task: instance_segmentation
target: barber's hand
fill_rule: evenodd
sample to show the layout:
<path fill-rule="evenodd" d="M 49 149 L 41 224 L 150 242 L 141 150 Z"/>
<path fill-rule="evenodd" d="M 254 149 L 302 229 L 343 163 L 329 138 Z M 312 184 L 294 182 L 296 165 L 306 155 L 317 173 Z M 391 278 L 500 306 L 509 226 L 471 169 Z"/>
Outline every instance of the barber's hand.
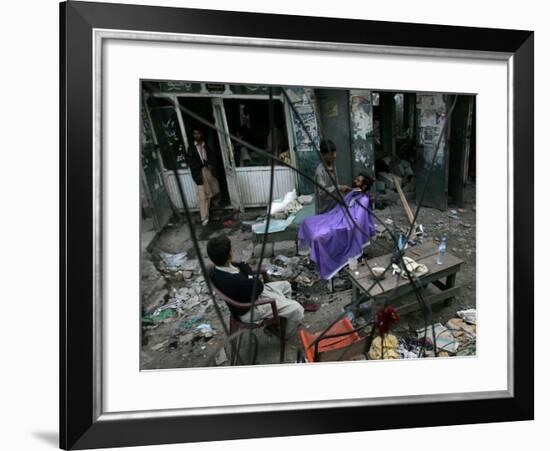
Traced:
<path fill-rule="evenodd" d="M 339 188 L 341 192 L 347 192 L 351 191 L 351 188 L 349 186 L 345 185 L 340 185 Z"/>

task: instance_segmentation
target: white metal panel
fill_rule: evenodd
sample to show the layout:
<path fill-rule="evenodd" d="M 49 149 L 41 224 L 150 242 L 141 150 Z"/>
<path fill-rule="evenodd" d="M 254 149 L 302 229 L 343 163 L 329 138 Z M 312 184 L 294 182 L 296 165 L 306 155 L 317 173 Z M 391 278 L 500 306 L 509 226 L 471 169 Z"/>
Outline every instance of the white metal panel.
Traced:
<path fill-rule="evenodd" d="M 237 178 L 241 197 L 241 201 L 245 207 L 267 206 L 269 198 L 270 170 L 270 166 L 263 166 L 259 167 L 239 167 L 236 169 L 237 173 Z M 275 167 L 274 188 L 273 199 L 282 198 L 288 192 L 296 188 L 295 183 L 295 178 L 292 170 L 285 167 Z"/>
<path fill-rule="evenodd" d="M 191 176 L 190 172 L 187 168 L 186 170 L 178 170 L 177 172 L 183 188 L 189 208 L 194 210 L 198 209 L 197 187 Z M 165 185 L 171 200 L 177 209 L 184 209 L 183 204 L 179 192 L 174 171 L 165 171 L 164 174 Z"/>
<path fill-rule="evenodd" d="M 263 166 L 261 167 L 242 167 L 236 168 L 238 183 L 242 202 L 245 207 L 250 207 L 267 206 L 269 196 L 270 166 Z M 282 198 L 288 192 L 296 188 L 295 183 L 295 178 L 292 170 L 285 167 L 275 167 L 274 190 L 273 199 Z M 198 209 L 197 189 L 189 170 L 178 170 L 178 175 L 182 185 L 189 207 L 193 210 Z M 177 209 L 184 209 L 179 193 L 175 178 L 174 171 L 165 171 L 164 176 L 165 184 L 170 198 Z"/>
<path fill-rule="evenodd" d="M 233 147 L 230 138 L 226 133 L 222 133 L 220 130 L 228 131 L 228 126 L 223 103 L 223 99 L 219 98 L 211 98 L 215 121 L 218 128 L 218 135 L 224 167 L 227 186 L 230 202 L 233 207 L 236 211 L 243 211 L 244 206 L 241 200 L 235 162 L 234 160 Z"/>

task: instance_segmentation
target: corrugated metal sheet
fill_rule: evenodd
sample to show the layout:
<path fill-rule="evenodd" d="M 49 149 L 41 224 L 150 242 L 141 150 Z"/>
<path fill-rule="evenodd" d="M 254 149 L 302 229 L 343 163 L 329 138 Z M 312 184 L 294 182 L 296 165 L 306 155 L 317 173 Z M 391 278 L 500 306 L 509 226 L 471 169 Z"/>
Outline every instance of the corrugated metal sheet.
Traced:
<path fill-rule="evenodd" d="M 236 169 L 242 204 L 247 207 L 267 206 L 269 195 L 270 173 L 270 167 L 242 167 Z M 295 177 L 291 169 L 284 167 L 276 167 L 275 170 L 273 199 L 282 198 L 289 191 L 295 190 Z"/>
<path fill-rule="evenodd" d="M 187 202 L 190 208 L 194 210 L 198 209 L 197 189 L 189 170 L 178 170 L 178 175 L 182 185 Z M 165 171 L 164 174 L 165 185 L 167 189 L 170 198 L 174 205 L 179 209 L 183 209 L 183 204 L 180 197 L 176 181 L 175 175 L 173 171 Z"/>
<path fill-rule="evenodd" d="M 251 207 L 266 206 L 269 198 L 270 167 L 242 167 L 236 169 L 240 195 L 242 204 L 246 207 Z M 275 167 L 274 190 L 273 199 L 283 198 L 286 193 L 296 188 L 295 181 L 295 177 L 291 169 L 284 167 Z M 194 210 L 198 209 L 197 188 L 190 174 L 189 170 L 179 170 L 178 173 L 189 207 Z M 178 189 L 173 171 L 166 171 L 164 174 L 165 184 L 171 200 L 178 209 L 183 209 L 183 205 L 180 198 Z"/>

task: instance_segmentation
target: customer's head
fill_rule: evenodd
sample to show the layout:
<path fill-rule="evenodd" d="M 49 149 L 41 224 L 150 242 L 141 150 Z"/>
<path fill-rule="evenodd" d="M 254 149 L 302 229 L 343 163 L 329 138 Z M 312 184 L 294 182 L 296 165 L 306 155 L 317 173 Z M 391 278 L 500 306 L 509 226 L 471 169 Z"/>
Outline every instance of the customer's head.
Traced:
<path fill-rule="evenodd" d="M 209 240 L 207 244 L 207 252 L 208 256 L 213 263 L 217 266 L 224 266 L 231 262 L 232 256 L 232 251 L 230 239 L 224 235 L 220 235 Z"/>
<path fill-rule="evenodd" d="M 336 146 L 331 140 L 327 140 L 323 139 L 320 143 L 320 149 L 321 157 L 327 165 L 332 165 L 336 158 Z"/>
<path fill-rule="evenodd" d="M 354 188 L 358 188 L 365 192 L 369 190 L 372 185 L 373 182 L 371 178 L 366 175 L 365 173 L 361 172 L 354 178 L 353 182 L 353 186 Z"/>

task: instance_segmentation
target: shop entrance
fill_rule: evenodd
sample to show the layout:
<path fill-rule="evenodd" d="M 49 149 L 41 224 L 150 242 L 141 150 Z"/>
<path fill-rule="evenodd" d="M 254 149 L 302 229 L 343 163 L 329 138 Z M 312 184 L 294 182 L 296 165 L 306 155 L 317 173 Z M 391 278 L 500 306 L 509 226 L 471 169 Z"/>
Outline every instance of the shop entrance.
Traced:
<path fill-rule="evenodd" d="M 271 152 L 269 114 L 269 101 L 265 99 L 224 99 L 224 104 L 228 127 L 231 134 L 238 136 L 245 141 L 261 149 Z M 275 150 L 275 156 L 280 157 L 283 153 L 283 158 L 287 155 L 289 150 L 284 111 L 282 102 L 274 99 L 273 103 L 274 117 L 274 137 L 273 142 Z M 267 166 L 271 164 L 268 158 L 248 150 L 237 143 L 233 143 L 236 167 L 255 166 Z"/>
<path fill-rule="evenodd" d="M 217 205 L 213 202 L 213 207 L 218 207 L 222 208 L 231 205 L 231 203 L 226 176 L 226 171 L 222 154 L 220 140 L 217 132 L 184 112 L 182 112 L 188 146 L 193 143 L 193 130 L 200 130 L 204 138 L 206 145 L 207 157 L 211 172 L 218 179 L 220 186 L 220 197 Z M 181 106 L 188 109 L 205 120 L 211 123 L 216 123 L 211 98 L 198 98 L 178 97 L 178 101 Z"/>

